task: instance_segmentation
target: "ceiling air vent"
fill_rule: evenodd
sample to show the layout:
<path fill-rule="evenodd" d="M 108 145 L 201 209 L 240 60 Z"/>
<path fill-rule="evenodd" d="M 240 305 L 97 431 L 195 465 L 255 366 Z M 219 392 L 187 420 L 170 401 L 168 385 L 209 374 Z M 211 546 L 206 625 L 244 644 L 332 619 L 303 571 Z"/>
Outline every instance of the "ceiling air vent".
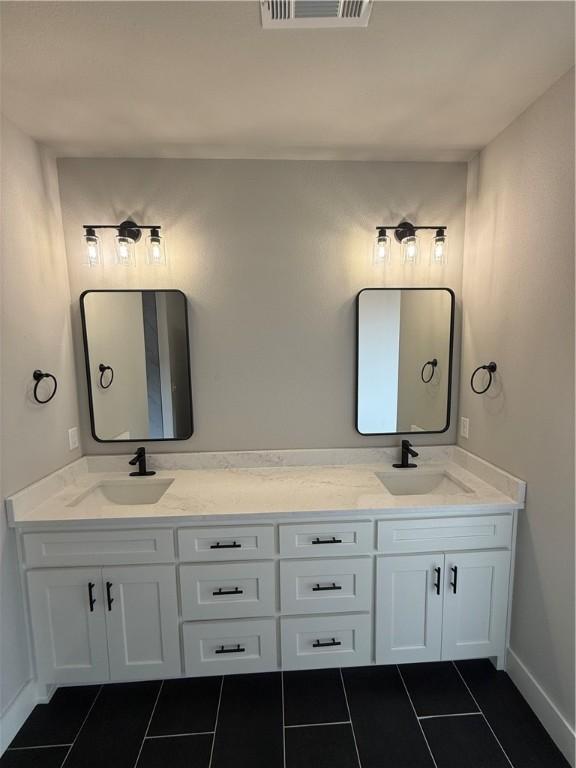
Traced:
<path fill-rule="evenodd" d="M 373 0 L 261 0 L 262 23 L 264 28 L 277 29 L 351 27 L 367 27 Z"/>

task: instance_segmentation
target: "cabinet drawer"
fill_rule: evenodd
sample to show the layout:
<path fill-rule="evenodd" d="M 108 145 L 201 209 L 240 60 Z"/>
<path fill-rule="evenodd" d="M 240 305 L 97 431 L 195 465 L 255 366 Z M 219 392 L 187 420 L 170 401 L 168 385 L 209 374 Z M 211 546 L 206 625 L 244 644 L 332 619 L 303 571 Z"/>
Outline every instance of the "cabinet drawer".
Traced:
<path fill-rule="evenodd" d="M 62 532 L 30 533 L 23 535 L 24 557 L 27 567 L 48 566 L 136 564 L 174 562 L 174 546 L 173 531 L 169 529 L 135 529 L 133 530 L 108 531 Z"/>
<path fill-rule="evenodd" d="M 337 555 L 350 555 L 365 554 L 373 551 L 373 523 L 365 521 L 358 522 L 311 523 L 279 525 L 280 554 L 287 556 L 314 557 L 323 557 Z"/>
<path fill-rule="evenodd" d="M 282 618 L 281 625 L 282 666 L 285 670 L 342 666 L 367 665 L 371 663 L 371 616 L 365 615 L 344 615 L 298 618 Z"/>
<path fill-rule="evenodd" d="M 512 526 L 512 515 L 496 515 L 459 518 L 444 518 L 379 521 L 378 526 L 378 548 L 380 552 L 395 553 L 405 552 L 444 551 L 476 549 L 491 549 L 511 546 Z"/>
<path fill-rule="evenodd" d="M 372 594 L 372 558 L 336 558 L 331 560 L 286 561 L 280 562 L 281 603 L 282 611 L 288 613 L 327 613 L 334 612 L 367 611 L 371 610 Z"/>
<path fill-rule="evenodd" d="M 270 671 L 277 668 L 277 643 L 275 618 L 264 620 L 248 620 L 244 621 L 187 623 L 183 624 L 183 641 L 186 675 L 193 676 Z"/>
<path fill-rule="evenodd" d="M 257 563 L 226 563 L 180 566 L 180 581 L 182 613 L 184 619 L 228 618 L 239 618 L 272 614 L 275 610 L 275 564 L 271 561 Z"/>
<path fill-rule="evenodd" d="M 232 527 L 224 527 L 179 529 L 178 534 L 178 545 L 180 560 L 185 561 L 213 561 L 251 559 L 256 559 L 273 556 L 275 552 L 273 526 L 246 526 Z"/>

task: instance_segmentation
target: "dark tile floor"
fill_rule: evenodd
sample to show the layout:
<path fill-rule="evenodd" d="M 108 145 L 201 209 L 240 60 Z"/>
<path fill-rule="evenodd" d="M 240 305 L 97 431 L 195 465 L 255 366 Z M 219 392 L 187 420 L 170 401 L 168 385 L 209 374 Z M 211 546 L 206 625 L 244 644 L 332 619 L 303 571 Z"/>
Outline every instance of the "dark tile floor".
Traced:
<path fill-rule="evenodd" d="M 488 660 L 460 662 L 354 668 L 77 687 L 58 689 L 49 704 L 37 706 L 0 760 L 0 768 L 568 768 L 566 762 L 505 672 L 497 672 Z"/>

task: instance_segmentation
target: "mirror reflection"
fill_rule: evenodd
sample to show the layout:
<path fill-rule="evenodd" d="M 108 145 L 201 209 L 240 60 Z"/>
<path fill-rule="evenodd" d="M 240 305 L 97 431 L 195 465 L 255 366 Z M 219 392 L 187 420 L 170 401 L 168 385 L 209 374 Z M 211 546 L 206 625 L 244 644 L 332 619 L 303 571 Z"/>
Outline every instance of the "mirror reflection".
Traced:
<path fill-rule="evenodd" d="M 193 432 L 189 352 L 189 340 L 186 296 L 178 290 L 115 290 L 111 291 L 87 291 L 81 295 L 81 308 L 93 438 L 99 441 L 156 440 L 188 439 Z"/>
<path fill-rule="evenodd" d="M 448 288 L 412 288 L 392 289 L 378 288 L 361 290 L 357 298 L 358 343 L 357 356 L 357 429 L 362 434 L 402 434 L 416 432 L 444 432 L 449 426 L 454 307 L 454 293 Z"/>

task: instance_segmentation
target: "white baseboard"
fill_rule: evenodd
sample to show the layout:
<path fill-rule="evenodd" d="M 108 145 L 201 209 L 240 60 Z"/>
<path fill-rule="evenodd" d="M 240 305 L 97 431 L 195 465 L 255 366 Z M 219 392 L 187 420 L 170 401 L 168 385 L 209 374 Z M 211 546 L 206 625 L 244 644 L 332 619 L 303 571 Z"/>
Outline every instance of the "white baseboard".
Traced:
<path fill-rule="evenodd" d="M 25 684 L 0 717 L 0 756 L 2 755 L 34 708 L 39 703 L 48 703 L 57 686 L 50 686 L 40 685 L 32 679 Z"/>
<path fill-rule="evenodd" d="M 506 670 L 512 680 L 535 713 L 553 740 L 570 764 L 574 768 L 576 763 L 576 731 L 564 717 L 550 698 L 531 673 L 510 648 L 507 653 Z"/>

